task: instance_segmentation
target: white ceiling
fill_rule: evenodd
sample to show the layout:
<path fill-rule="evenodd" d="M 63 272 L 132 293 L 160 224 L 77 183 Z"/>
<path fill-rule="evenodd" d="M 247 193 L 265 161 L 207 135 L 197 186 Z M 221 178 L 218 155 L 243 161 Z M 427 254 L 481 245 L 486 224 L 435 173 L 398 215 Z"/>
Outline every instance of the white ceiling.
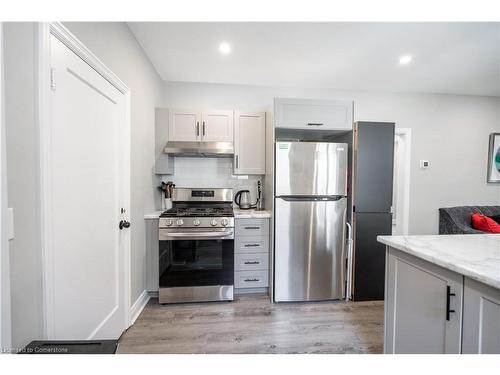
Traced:
<path fill-rule="evenodd" d="M 141 22 L 127 23 L 163 80 L 201 82 L 359 90 L 372 90 L 396 92 L 422 92 L 500 96 L 500 23 L 201 23 Z M 219 54 L 218 46 L 224 40 L 232 45 L 232 53 L 226 56 Z M 399 65 L 399 57 L 406 54 L 413 55 L 413 62 L 405 66 Z"/>

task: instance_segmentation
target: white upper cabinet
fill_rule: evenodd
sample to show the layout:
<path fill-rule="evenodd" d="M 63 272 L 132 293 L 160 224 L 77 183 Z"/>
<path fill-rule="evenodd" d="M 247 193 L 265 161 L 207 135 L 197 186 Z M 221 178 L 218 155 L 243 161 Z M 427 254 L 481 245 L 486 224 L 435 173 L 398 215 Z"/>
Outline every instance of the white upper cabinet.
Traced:
<path fill-rule="evenodd" d="M 192 142 L 201 141 L 201 128 L 202 116 L 201 111 L 180 109 L 170 109 L 169 134 L 169 141 L 183 141 Z"/>
<path fill-rule="evenodd" d="M 169 136 L 169 141 L 196 142 L 233 142 L 233 110 L 213 110 L 205 111 L 181 109 L 170 109 Z"/>
<path fill-rule="evenodd" d="M 169 132 L 169 118 L 170 114 L 168 109 L 160 108 L 156 108 L 155 113 L 155 174 L 164 175 L 174 173 L 174 158 L 170 155 L 164 153 L 164 149 L 169 138 L 168 134 Z"/>
<path fill-rule="evenodd" d="M 236 111 L 235 116 L 234 131 L 235 129 L 234 142 L 235 155 L 234 158 L 234 174 L 255 175 L 265 175 L 265 140 L 266 134 L 265 113 L 249 113 Z"/>
<path fill-rule="evenodd" d="M 201 135 L 201 141 L 208 142 L 233 142 L 233 111 L 231 110 L 222 111 L 218 110 L 214 110 L 212 111 L 206 111 L 202 112 Z"/>
<path fill-rule="evenodd" d="M 326 100 L 304 99 L 295 99 L 275 98 L 275 127 L 280 128 L 320 130 L 352 130 L 353 126 L 353 101 L 343 100 Z"/>

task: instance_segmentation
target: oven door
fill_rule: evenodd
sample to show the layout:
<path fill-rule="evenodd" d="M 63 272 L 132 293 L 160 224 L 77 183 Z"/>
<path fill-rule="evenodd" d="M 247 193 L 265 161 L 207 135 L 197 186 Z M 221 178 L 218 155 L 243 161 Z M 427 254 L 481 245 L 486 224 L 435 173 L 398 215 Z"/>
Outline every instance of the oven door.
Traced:
<path fill-rule="evenodd" d="M 174 228 L 170 229 L 159 228 L 159 288 L 219 286 L 232 286 L 234 282 L 234 228 L 207 229 L 199 228 Z"/>

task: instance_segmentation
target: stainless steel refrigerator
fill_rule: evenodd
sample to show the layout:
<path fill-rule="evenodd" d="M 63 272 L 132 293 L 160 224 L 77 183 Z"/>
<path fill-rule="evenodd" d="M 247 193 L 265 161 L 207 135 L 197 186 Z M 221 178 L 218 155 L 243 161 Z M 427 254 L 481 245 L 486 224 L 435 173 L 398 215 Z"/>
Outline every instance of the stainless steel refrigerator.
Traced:
<path fill-rule="evenodd" d="M 275 230 L 274 277 L 274 302 L 299 301 L 311 301 L 341 299 L 345 297 L 346 222 L 347 200 L 347 167 L 348 145 L 343 143 L 305 142 L 277 142 L 275 150 Z"/>

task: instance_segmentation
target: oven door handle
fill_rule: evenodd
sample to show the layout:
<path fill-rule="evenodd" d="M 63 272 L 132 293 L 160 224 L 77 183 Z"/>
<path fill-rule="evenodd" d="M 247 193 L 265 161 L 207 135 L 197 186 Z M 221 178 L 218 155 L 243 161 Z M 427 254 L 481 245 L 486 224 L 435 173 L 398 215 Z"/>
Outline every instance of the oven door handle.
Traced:
<path fill-rule="evenodd" d="M 220 238 L 226 238 L 234 234 L 233 230 L 229 230 L 227 231 L 218 231 L 210 232 L 212 231 L 200 232 L 164 232 L 160 231 L 160 237 L 166 239 L 171 238 L 171 239 L 175 238 L 194 239 L 200 238 L 198 239 L 213 238 L 215 239 Z"/>

